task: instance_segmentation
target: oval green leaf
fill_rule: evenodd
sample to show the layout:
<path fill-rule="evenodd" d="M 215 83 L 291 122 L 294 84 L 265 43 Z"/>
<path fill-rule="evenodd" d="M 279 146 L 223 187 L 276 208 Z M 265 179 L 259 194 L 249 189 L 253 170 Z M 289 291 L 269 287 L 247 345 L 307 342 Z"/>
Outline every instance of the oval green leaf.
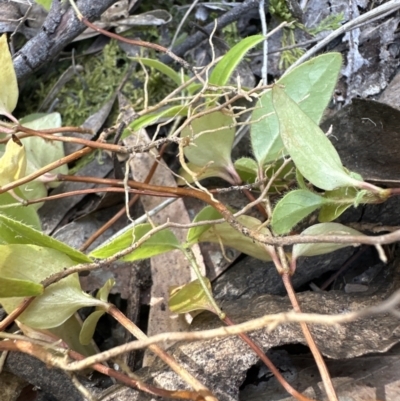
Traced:
<path fill-rule="evenodd" d="M 276 82 L 284 86 L 286 92 L 313 121 L 318 124 L 322 117 L 324 111 L 330 100 L 337 81 L 338 76 L 342 63 L 342 58 L 340 53 L 328 53 L 312 59 L 302 64 Z M 285 153 L 284 146 L 279 134 L 279 124 L 272 102 L 271 91 L 267 91 L 258 101 L 252 115 L 251 134 L 251 138 L 252 148 L 257 161 L 261 165 L 278 159 Z"/>
<path fill-rule="evenodd" d="M 210 162 L 213 162 L 210 167 L 215 168 L 221 168 L 228 171 L 234 170 L 233 164 L 231 160 L 231 152 L 235 134 L 235 130 L 234 125 L 235 121 L 232 116 L 231 116 L 218 111 L 202 116 L 193 120 L 189 126 L 187 126 L 182 130 L 181 137 L 192 137 L 197 136 L 189 145 L 184 147 L 184 153 L 189 162 L 201 167 L 206 165 Z"/>
<path fill-rule="evenodd" d="M 203 221 L 216 220 L 222 218 L 222 216 L 217 210 L 210 206 L 205 206 L 195 217 L 192 223 L 197 223 Z M 191 247 L 194 243 L 198 242 L 202 234 L 206 232 L 211 226 L 211 224 L 204 224 L 206 225 L 191 227 L 187 234 L 187 242 L 185 247 Z"/>
<path fill-rule="evenodd" d="M 322 189 L 331 190 L 341 187 L 348 186 L 357 186 L 360 182 L 347 174 L 342 164 L 339 156 L 332 144 L 322 131 L 279 86 L 275 85 L 272 91 L 273 95 L 273 103 L 279 122 L 281 137 L 286 149 L 292 158 L 296 166 L 304 177 L 314 185 Z"/>
<path fill-rule="evenodd" d="M 23 313 L 19 316 L 18 320 L 30 327 L 38 329 L 46 329 L 59 326 L 79 309 L 88 306 L 101 306 L 102 302 L 81 291 L 78 274 L 74 274 L 65 278 L 58 282 L 47 287 L 42 295 L 36 298 Z M 7 278 L 32 281 L 38 283 L 51 275 L 75 264 L 69 257 L 53 249 L 31 245 L 10 244 L 8 245 L 0 245 L 0 276 Z M 0 302 L 8 314 L 12 312 L 24 298 L 15 297 L 13 298 L 1 298 Z"/>
<path fill-rule="evenodd" d="M 321 196 L 308 190 L 300 189 L 289 192 L 277 203 L 272 214 L 271 225 L 274 232 L 278 235 L 282 235 L 291 231 L 291 229 L 303 219 L 314 211 L 322 206 L 327 201 Z"/>
<path fill-rule="evenodd" d="M 271 260 L 270 256 L 264 248 L 260 244 L 253 241 L 253 240 L 236 230 L 227 223 L 213 225 L 199 237 L 199 242 L 213 242 L 219 244 L 222 242 L 224 246 L 228 246 L 261 260 L 267 261 Z M 263 227 L 261 221 L 251 216 L 240 216 L 236 219 L 246 227 L 253 230 L 258 230 L 266 235 L 270 234 L 267 228 Z"/>
<path fill-rule="evenodd" d="M 307 244 L 294 244 L 292 254 L 294 260 L 301 256 L 312 256 L 329 253 L 345 247 L 352 246 L 352 244 L 328 243 L 311 243 Z M 310 235 L 314 236 L 323 235 L 336 235 L 340 236 L 357 235 L 364 235 L 364 234 L 356 230 L 338 223 L 322 223 L 311 226 L 302 232 L 301 235 Z"/>
<path fill-rule="evenodd" d="M 131 253 L 130 253 L 119 260 L 132 261 L 149 258 L 175 249 L 179 249 L 181 245 L 174 234 L 168 229 L 163 230 L 155 233 L 146 241 Z M 154 228 L 150 224 L 146 223 L 147 224 L 136 225 L 134 228 L 124 232 L 111 240 L 101 245 L 89 254 L 91 257 L 103 259 L 111 256 L 131 246 Z"/>
<path fill-rule="evenodd" d="M 191 312 L 197 310 L 208 310 L 215 313 L 214 309 L 212 305 L 209 301 L 207 296 L 201 284 L 198 279 L 182 286 L 176 288 L 171 291 L 170 297 L 168 303 L 169 308 L 171 312 L 180 314 L 185 313 Z M 203 277 L 203 279 L 211 292 L 211 284 L 208 278 Z"/>

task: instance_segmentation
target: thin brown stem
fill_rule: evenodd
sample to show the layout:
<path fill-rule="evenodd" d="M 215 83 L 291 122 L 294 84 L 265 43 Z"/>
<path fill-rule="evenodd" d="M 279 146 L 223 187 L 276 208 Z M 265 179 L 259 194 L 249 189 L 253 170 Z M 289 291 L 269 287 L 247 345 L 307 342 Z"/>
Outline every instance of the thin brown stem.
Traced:
<path fill-rule="evenodd" d="M 197 391 L 202 393 L 201 394 L 205 397 L 207 401 L 217 401 L 215 397 L 206 386 L 205 386 L 186 370 L 178 364 L 176 360 L 164 350 L 156 344 L 149 345 L 150 350 L 162 360 L 176 373 Z M 139 339 L 147 339 L 147 336 L 130 320 L 117 308 L 113 305 L 109 304 L 109 307 L 107 311 L 113 317 L 134 336 Z"/>
<path fill-rule="evenodd" d="M 245 333 L 237 334 L 259 357 L 263 362 L 270 370 L 274 375 L 278 381 L 287 392 L 298 400 L 301 401 L 313 401 L 313 400 L 303 395 L 293 388 L 285 379 L 278 370 L 273 363 L 265 354 L 259 346 Z M 228 317 L 226 317 L 222 320 L 229 326 L 232 326 L 236 324 Z"/>
<path fill-rule="evenodd" d="M 326 365 L 324 360 L 318 348 L 306 323 L 302 322 L 301 321 L 300 325 L 307 343 L 313 355 L 320 373 L 329 401 L 338 401 L 337 395 L 335 390 Z M 281 277 L 290 300 L 294 310 L 297 313 L 301 313 L 301 309 L 299 304 L 291 282 L 290 275 L 285 272 Z"/>

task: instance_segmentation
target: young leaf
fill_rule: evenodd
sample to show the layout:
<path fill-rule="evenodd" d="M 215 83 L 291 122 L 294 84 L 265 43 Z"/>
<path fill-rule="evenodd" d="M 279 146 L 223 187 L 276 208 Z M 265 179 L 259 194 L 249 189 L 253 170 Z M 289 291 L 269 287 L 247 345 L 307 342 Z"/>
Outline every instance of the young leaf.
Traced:
<path fill-rule="evenodd" d="M 328 243 L 311 243 L 307 244 L 294 244 L 292 254 L 294 260 L 301 256 L 312 256 L 329 253 L 345 247 L 352 246 L 352 244 Z M 311 235 L 315 236 L 322 235 L 335 235 L 339 236 L 356 235 L 365 235 L 356 230 L 338 223 L 321 223 L 312 226 L 303 231 L 300 235 Z"/>
<path fill-rule="evenodd" d="M 200 242 L 212 242 L 220 244 L 221 242 L 224 246 L 228 246 L 261 260 L 267 261 L 271 260 L 270 256 L 262 246 L 233 228 L 227 223 L 223 223 L 214 225 L 202 234 L 199 239 Z M 240 216 L 236 219 L 247 228 L 255 230 L 259 229 L 263 233 L 267 235 L 270 234 L 266 228 L 260 228 L 262 224 L 260 220 L 250 216 Z"/>
<path fill-rule="evenodd" d="M 108 297 L 111 290 L 114 286 L 115 284 L 115 280 L 113 279 L 108 279 L 105 284 L 101 287 L 96 295 L 96 298 L 106 303 L 108 302 Z"/>
<path fill-rule="evenodd" d="M 331 191 L 326 191 L 324 196 L 328 201 L 320 210 L 318 219 L 321 223 L 333 221 L 346 211 L 350 207 L 354 205 L 357 195 L 360 191 L 353 187 L 344 187 Z"/>
<path fill-rule="evenodd" d="M 222 216 L 217 210 L 210 206 L 205 206 L 195 217 L 192 223 L 202 222 L 200 221 L 216 220 L 222 218 Z M 198 242 L 202 234 L 208 230 L 211 226 L 211 224 L 205 224 L 207 225 L 191 227 L 188 231 L 187 236 L 187 242 L 185 247 L 191 247 L 194 243 Z"/>
<path fill-rule="evenodd" d="M 0 109 L 0 115 L 8 116 L 15 108 L 17 104 L 19 94 L 18 89 L 17 80 L 13 64 L 11 55 L 8 46 L 6 33 L 0 37 Z"/>
<path fill-rule="evenodd" d="M 338 53 L 328 53 L 312 59 L 302 64 L 278 80 L 277 83 L 285 87 L 285 91 L 312 120 L 318 124 L 330 100 L 337 81 L 342 62 L 342 56 Z M 257 161 L 261 165 L 275 160 L 281 157 L 285 152 L 283 144 L 279 134 L 279 125 L 277 117 L 275 114 L 272 102 L 271 91 L 267 91 L 259 100 L 252 115 L 251 136 L 252 148 Z"/>
<path fill-rule="evenodd" d="M 184 148 L 184 153 L 189 162 L 201 167 L 207 165 L 210 161 L 214 162 L 210 165 L 214 168 L 222 168 L 226 170 L 234 170 L 233 164 L 231 160 L 231 151 L 235 133 L 234 123 L 235 121 L 233 117 L 218 111 L 202 116 L 193 120 L 190 125 L 185 127 L 182 131 L 181 136 L 190 138 L 199 135 L 194 141 Z"/>
<path fill-rule="evenodd" d="M 185 313 L 191 312 L 195 310 L 208 310 L 215 313 L 214 309 L 204 291 L 198 279 L 182 286 L 176 288 L 171 291 L 170 296 L 168 303 L 169 308 L 171 312 L 180 314 Z M 211 284 L 208 278 L 204 277 L 207 286 L 211 291 Z"/>
<path fill-rule="evenodd" d="M 278 202 L 273 211 L 272 216 L 271 225 L 274 232 L 279 235 L 288 233 L 294 226 L 311 213 L 322 206 L 327 201 L 321 196 L 308 190 L 300 189 L 292 191 L 287 194 Z"/>
<path fill-rule="evenodd" d="M 235 169 L 244 183 L 253 183 L 256 181 L 258 169 L 258 166 L 255 160 L 250 158 L 243 157 L 235 161 L 234 164 Z"/>
<path fill-rule="evenodd" d="M 139 247 L 129 254 L 119 260 L 132 261 L 149 258 L 153 256 L 168 252 L 172 250 L 180 248 L 180 243 L 172 232 L 171 230 L 165 229 L 155 233 Z M 96 258 L 106 258 L 125 249 L 130 246 L 152 230 L 152 226 L 147 223 L 145 224 L 137 225 L 131 230 L 125 232 L 100 246 L 90 253 L 90 256 Z"/>
<path fill-rule="evenodd" d="M 93 312 L 84 320 L 79 336 L 79 340 L 81 344 L 86 345 L 90 343 L 92 339 L 98 322 L 101 317 L 105 314 L 105 310 L 97 310 Z"/>
<path fill-rule="evenodd" d="M 228 51 L 223 57 L 217 64 L 214 69 L 210 75 L 209 82 L 210 84 L 222 86 L 226 85 L 230 78 L 234 70 L 241 61 L 248 50 L 260 43 L 264 40 L 264 35 L 253 35 L 255 36 L 250 36 L 242 40 Z"/>
<path fill-rule="evenodd" d="M 17 297 L 36 296 L 42 294 L 44 290 L 43 285 L 30 281 L 10 278 L 0 277 L 0 298 Z"/>
<path fill-rule="evenodd" d="M 41 246 L 51 248 L 69 256 L 74 261 L 80 263 L 91 263 L 93 260 L 81 252 L 72 248 L 65 244 L 31 227 L 4 215 L 0 215 L 0 244 L 32 244 Z"/>
<path fill-rule="evenodd" d="M 272 91 L 273 95 L 273 103 L 279 121 L 280 129 L 280 134 L 285 147 L 303 176 L 315 186 L 327 190 L 331 190 L 345 186 L 357 186 L 359 182 L 346 173 L 339 156 L 332 144 L 322 131 L 299 107 L 278 85 L 275 85 Z"/>
<path fill-rule="evenodd" d="M 30 327 L 41 329 L 46 329 L 59 326 L 79 309 L 88 306 L 101 306 L 102 302 L 81 291 L 78 274 L 74 274 L 65 278 L 58 282 L 47 287 L 42 295 L 36 298 L 20 316 L 18 320 Z M 31 245 L 9 244 L 0 246 L 0 275 L 6 278 L 17 279 L 39 283 L 49 276 L 75 264 L 68 256 L 53 249 Z M 13 298 L 1 298 L 0 302 L 8 314 L 19 305 L 23 298 L 15 297 Z"/>

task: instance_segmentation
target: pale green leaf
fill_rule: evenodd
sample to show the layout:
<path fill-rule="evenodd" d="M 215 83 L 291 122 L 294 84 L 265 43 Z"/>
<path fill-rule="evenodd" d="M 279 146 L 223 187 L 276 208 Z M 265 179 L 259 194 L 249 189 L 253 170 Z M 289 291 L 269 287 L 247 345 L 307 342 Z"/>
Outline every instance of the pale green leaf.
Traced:
<path fill-rule="evenodd" d="M 65 156 L 63 143 L 59 141 L 50 141 L 36 136 L 32 136 L 21 140 L 25 147 L 28 162 L 27 171 L 27 175 L 49 164 L 60 159 Z M 61 117 L 59 113 L 54 112 L 49 114 L 40 114 L 32 116 L 33 120 L 28 116 L 21 120 L 21 125 L 34 130 L 53 129 L 61 127 L 62 125 Z M 34 191 L 33 185 L 36 184 L 36 185 L 40 184 L 45 190 L 45 194 L 47 193 L 45 185 L 40 182 L 36 181 L 26 185 L 26 199 L 33 199 L 34 197 L 45 196 L 41 194 L 32 194 Z M 68 174 L 68 165 L 62 165 L 49 172 L 51 174 Z M 47 183 L 48 186 L 55 187 L 60 184 L 58 183 Z M 60 134 L 56 134 L 53 136 L 60 136 Z"/>
<path fill-rule="evenodd" d="M 35 207 L 33 205 L 27 206 L 17 205 L 19 206 L 5 207 L 12 204 L 14 205 L 19 202 L 9 194 L 11 193 L 4 193 L 0 195 L 0 214 L 7 216 L 11 219 L 16 220 L 33 228 L 37 230 L 41 230 L 41 223 Z M 18 188 L 14 190 L 17 196 L 22 197 L 20 190 Z"/>
<path fill-rule="evenodd" d="M 17 104 L 19 94 L 17 80 L 13 64 L 11 55 L 8 46 L 6 33 L 0 37 L 0 109 L 0 115 L 4 115 L 8 116 L 15 108 Z"/>
<path fill-rule="evenodd" d="M 318 124 L 330 100 L 337 81 L 342 62 L 342 56 L 338 53 L 328 53 L 312 59 L 302 64 L 278 80 L 277 83 L 285 87 L 285 91 L 314 122 Z M 281 139 L 279 133 L 279 123 L 272 102 L 271 91 L 267 91 L 258 101 L 252 115 L 251 136 L 252 148 L 257 161 L 261 165 L 276 160 L 286 153 Z"/>
<path fill-rule="evenodd" d="M 323 197 L 330 201 L 322 207 L 319 213 L 319 217 L 318 218 L 320 222 L 329 222 L 334 220 L 337 218 L 356 202 L 357 196 L 360 191 L 353 187 L 344 187 L 331 191 L 326 191 Z"/>
<path fill-rule="evenodd" d="M 205 206 L 195 217 L 192 223 L 197 223 L 203 221 L 216 220 L 222 218 L 222 216 L 217 210 L 210 206 Z M 187 237 L 187 247 L 189 247 L 198 241 L 202 234 L 206 232 L 211 226 L 211 224 L 204 224 L 206 225 L 192 227 L 188 230 Z"/>
<path fill-rule="evenodd" d="M 114 286 L 115 284 L 115 280 L 113 279 L 108 279 L 105 284 L 101 287 L 96 295 L 96 298 L 106 303 L 108 302 L 108 297 L 111 290 Z"/>
<path fill-rule="evenodd" d="M 30 327 L 40 329 L 45 329 L 59 326 L 79 309 L 88 306 L 98 306 L 104 304 L 81 290 L 78 274 L 74 274 L 65 278 L 58 282 L 47 287 L 42 295 L 36 298 L 24 312 L 19 316 L 18 320 Z M 27 280 L 39 283 L 46 278 L 75 264 L 68 256 L 53 249 L 32 245 L 9 244 L 0 246 L 0 276 L 7 278 Z M 12 312 L 24 298 L 16 297 L 14 298 L 1 298 L 0 302 L 8 314 Z"/>
<path fill-rule="evenodd" d="M 184 137 L 194 138 L 189 145 L 184 147 L 184 153 L 187 159 L 192 163 L 198 166 L 206 166 L 210 161 L 213 168 L 223 168 L 228 172 L 234 170 L 233 164 L 231 160 L 231 151 L 235 134 L 235 130 L 234 125 L 235 121 L 232 116 L 217 111 L 212 113 L 202 116 L 193 120 L 190 125 L 185 127 L 182 131 L 181 136 Z"/>
<path fill-rule="evenodd" d="M 180 243 L 172 232 L 168 229 L 163 230 L 155 233 L 146 241 L 131 253 L 125 256 L 121 260 L 132 261 L 144 259 L 180 248 Z M 96 258 L 107 258 L 131 246 L 145 235 L 152 230 L 152 226 L 149 224 L 136 225 L 133 229 L 127 231 L 107 242 L 101 245 L 90 253 L 90 256 Z"/>
<path fill-rule="evenodd" d="M 81 331 L 80 330 L 79 340 L 81 344 L 86 345 L 90 343 L 92 339 L 98 322 L 101 317 L 105 314 L 105 310 L 98 310 L 93 312 L 87 317 L 83 323 Z"/>
<path fill-rule="evenodd" d="M 211 242 L 219 244 L 222 242 L 223 246 L 228 246 L 246 254 L 254 257 L 258 259 L 267 261 L 271 260 L 270 256 L 264 248 L 258 243 L 236 230 L 227 223 L 220 224 L 215 224 L 201 235 L 199 239 L 200 242 Z M 243 225 L 252 230 L 257 230 L 266 235 L 270 235 L 267 228 L 263 227 L 261 221 L 251 216 L 240 216 L 236 219 Z"/>
<path fill-rule="evenodd" d="M 43 285 L 30 281 L 10 278 L 0 277 L 0 298 L 17 297 L 36 296 L 42 294 L 44 290 Z"/>
<path fill-rule="evenodd" d="M 178 173 L 180 177 L 176 180 L 178 185 L 185 185 L 188 183 L 194 183 L 194 177 L 199 181 L 206 178 L 215 177 L 219 177 L 223 179 L 228 182 L 232 182 L 233 178 L 224 167 L 211 165 L 205 168 L 201 167 L 187 161 L 186 166 L 192 171 L 193 175 L 189 174 L 185 169 L 181 168 Z"/>
<path fill-rule="evenodd" d="M 345 247 L 352 246 L 352 244 L 330 243 L 310 243 L 306 244 L 294 244 L 292 254 L 294 260 L 301 256 L 312 256 L 329 253 Z M 311 226 L 302 232 L 301 235 L 312 235 L 310 236 L 329 235 L 343 236 L 354 235 L 363 235 L 362 233 L 356 230 L 338 223 L 331 223 L 322 223 Z"/>
<path fill-rule="evenodd" d="M 290 192 L 283 197 L 277 204 L 274 209 L 272 214 L 271 225 L 274 232 L 278 235 L 282 235 L 288 233 L 298 223 L 307 216 L 327 202 L 322 196 L 307 190 L 299 189 Z"/>
<path fill-rule="evenodd" d="M 168 304 L 169 308 L 171 312 L 180 314 L 185 313 L 191 312 L 197 310 L 208 310 L 214 313 L 214 309 L 207 296 L 201 284 L 198 279 L 189 283 L 174 289 L 171 292 Z M 211 284 L 208 278 L 203 277 L 203 279 L 210 290 L 211 290 Z"/>
<path fill-rule="evenodd" d="M 244 157 L 239 159 L 234 162 L 234 166 L 237 172 L 244 183 L 254 183 L 256 180 L 258 172 L 258 166 L 255 160 L 250 158 Z"/>
<path fill-rule="evenodd" d="M 230 49 L 217 64 L 210 75 L 209 83 L 215 85 L 223 86 L 227 84 L 233 72 L 238 65 L 243 59 L 246 53 L 253 47 L 260 43 L 264 40 L 264 35 L 254 35 L 241 40 L 241 41 Z"/>
<path fill-rule="evenodd" d="M 71 259 L 79 263 L 91 263 L 93 260 L 81 252 L 72 248 L 65 244 L 31 227 L 4 215 L 0 214 L 0 244 L 32 244 L 50 248 L 57 250 L 64 254 L 68 255 Z"/>
<path fill-rule="evenodd" d="M 280 126 L 280 134 L 285 147 L 292 158 L 296 166 L 304 177 L 314 185 L 322 189 L 331 190 L 345 186 L 356 186 L 359 182 L 347 174 L 342 164 L 339 156 L 332 144 L 322 131 L 299 107 L 277 84 L 273 89 L 273 102 Z"/>
<path fill-rule="evenodd" d="M 25 175 L 27 162 L 26 157 L 25 147 L 17 143 L 10 139 L 7 143 L 5 150 L 3 154 L 0 159 L 0 187 L 17 180 Z"/>

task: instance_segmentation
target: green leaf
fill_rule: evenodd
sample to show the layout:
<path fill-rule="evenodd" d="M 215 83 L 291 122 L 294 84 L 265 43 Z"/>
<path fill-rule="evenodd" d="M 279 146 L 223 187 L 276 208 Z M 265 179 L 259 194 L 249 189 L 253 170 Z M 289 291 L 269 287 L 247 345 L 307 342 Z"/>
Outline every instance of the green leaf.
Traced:
<path fill-rule="evenodd" d="M 132 59 L 140 62 L 144 65 L 155 69 L 165 75 L 169 78 L 179 86 L 184 82 L 188 80 L 188 79 L 187 75 L 183 76 L 183 82 L 182 79 L 182 75 L 177 72 L 167 65 L 163 63 L 156 59 L 137 57 L 133 57 Z"/>
<path fill-rule="evenodd" d="M 98 306 L 104 304 L 81 290 L 78 274 L 74 274 L 65 278 L 58 282 L 47 287 L 42 295 L 36 298 L 20 316 L 18 320 L 30 327 L 38 329 L 46 329 L 58 326 L 65 321 L 79 309 L 86 306 Z M 32 281 L 38 283 L 51 275 L 71 266 L 76 263 L 66 255 L 53 249 L 32 245 L 9 244 L 0 246 L 0 276 L 6 278 Z M 24 299 L 19 297 L 12 298 L 1 298 L 0 302 L 7 313 L 11 313 L 20 303 Z"/>
<path fill-rule="evenodd" d="M 168 252 L 175 249 L 180 249 L 181 245 L 173 233 L 169 229 L 165 229 L 154 234 L 138 248 L 129 254 L 120 259 L 121 260 L 132 261 L 144 259 L 157 255 Z M 126 231 L 114 238 L 110 241 L 103 244 L 90 253 L 90 256 L 96 258 L 107 258 L 127 248 L 140 239 L 150 231 L 152 230 L 152 226 L 148 223 L 135 226 L 135 227 Z"/>
<path fill-rule="evenodd" d="M 342 56 L 338 53 L 328 53 L 312 59 L 302 64 L 278 80 L 277 83 L 285 87 L 285 91 L 312 120 L 317 124 L 320 122 L 322 115 L 330 100 L 337 81 L 342 62 Z M 279 123 L 272 102 L 271 91 L 267 91 L 259 100 L 252 115 L 251 136 L 252 148 L 256 159 L 260 165 L 276 160 L 286 153 L 281 139 L 279 133 Z"/>
<path fill-rule="evenodd" d="M 289 192 L 277 203 L 272 214 L 271 225 L 274 232 L 278 235 L 282 235 L 288 233 L 297 224 L 303 219 L 314 211 L 322 206 L 327 201 L 321 196 L 308 190 L 300 189 Z"/>
<path fill-rule="evenodd" d="M 228 182 L 232 182 L 232 176 L 227 172 L 225 168 L 218 166 L 216 167 L 212 164 L 206 168 L 198 166 L 192 163 L 188 162 L 187 161 L 186 166 L 191 170 L 198 181 L 208 178 L 213 177 L 219 177 L 223 179 Z M 177 184 L 182 186 L 187 184 L 185 183 L 193 183 L 194 179 L 192 175 L 188 173 L 185 169 L 181 168 L 178 173 L 179 177 L 177 180 Z"/>
<path fill-rule="evenodd" d="M 344 187 L 331 191 L 325 191 L 324 197 L 329 201 L 321 208 L 318 219 L 321 223 L 324 222 L 329 222 L 334 220 L 337 218 L 355 203 L 357 196 L 360 191 L 353 187 Z"/>
<path fill-rule="evenodd" d="M 8 205 L 19 203 L 8 193 L 4 193 L 0 195 L 0 214 L 7 216 L 11 219 L 16 220 L 24 224 L 28 225 L 37 230 L 41 230 L 41 223 L 35 207 L 31 206 L 19 206 L 5 207 Z M 18 188 L 14 190 L 17 196 L 23 197 Z"/>
<path fill-rule="evenodd" d="M 195 217 L 192 223 L 197 223 L 202 221 L 215 220 L 222 218 L 222 216 L 217 210 L 210 206 L 205 206 Z M 184 247 L 191 247 L 194 243 L 198 242 L 201 235 L 211 228 L 211 224 L 204 224 L 206 225 L 191 227 L 187 234 L 187 243 Z"/>
<path fill-rule="evenodd" d="M 160 120 L 165 119 L 169 119 L 181 116 L 185 117 L 187 114 L 187 106 L 178 105 L 180 106 L 172 106 L 161 110 L 154 113 L 147 114 L 138 118 L 131 123 L 128 128 L 124 130 L 121 139 L 123 139 L 129 136 L 134 132 L 147 127 L 151 125 L 157 124 Z"/>
<path fill-rule="evenodd" d="M 209 82 L 210 84 L 222 86 L 226 85 L 235 69 L 242 60 L 246 53 L 253 47 L 260 43 L 264 40 L 264 35 L 253 35 L 255 36 L 250 36 L 242 40 L 228 51 L 223 57 L 217 64 L 210 75 Z"/>
<path fill-rule="evenodd" d="M 50 141 L 36 136 L 32 136 L 27 138 L 23 138 L 21 141 L 25 146 L 28 163 L 27 168 L 27 175 L 51 163 L 60 159 L 65 156 L 63 143 L 59 141 Z M 40 114 L 32 120 L 29 115 L 20 121 L 21 125 L 34 130 L 53 129 L 61 127 L 62 125 L 61 117 L 59 113 L 54 112 L 49 114 Z M 26 185 L 27 199 L 33 199 L 40 196 L 45 196 L 47 194 L 47 190 L 45 184 L 41 182 L 35 181 Z M 63 165 L 50 171 L 49 174 L 68 174 L 68 165 Z M 42 192 L 36 196 L 33 185 L 39 185 L 44 188 L 44 195 L 42 195 Z M 53 188 L 59 185 L 61 183 L 58 182 L 54 183 L 47 183 L 47 185 Z M 55 136 L 60 136 L 60 134 L 55 134 Z"/>
<path fill-rule="evenodd" d="M 236 173 L 231 158 L 231 151 L 235 134 L 235 130 L 234 125 L 235 121 L 233 117 L 218 111 L 200 117 L 193 120 L 190 125 L 185 127 L 182 131 L 181 136 L 193 138 L 198 135 L 188 146 L 184 147 L 184 153 L 189 162 L 200 167 L 205 166 L 212 162 L 210 166 L 214 169 L 221 169 L 226 171 L 227 177 L 235 177 Z M 228 182 L 232 182 L 235 178 L 231 178 Z"/>
<path fill-rule="evenodd" d="M 211 242 L 220 244 L 222 242 L 224 246 L 228 246 L 261 260 L 269 261 L 271 260 L 270 256 L 262 246 L 233 228 L 227 223 L 223 223 L 221 224 L 215 224 L 201 235 L 199 239 L 200 242 Z M 270 234 L 267 228 L 263 227 L 261 221 L 251 216 L 239 216 L 237 219 L 241 224 L 250 229 L 254 230 L 258 230 L 266 235 L 270 235 Z"/>
<path fill-rule="evenodd" d="M 191 312 L 197 310 L 208 310 L 214 313 L 214 309 L 203 289 L 201 284 L 198 279 L 189 283 L 174 289 L 171 292 L 168 304 L 169 308 L 171 312 L 180 314 L 185 313 Z M 211 290 L 211 284 L 208 278 L 204 277 L 202 278 L 206 283 L 207 287 Z"/>
<path fill-rule="evenodd" d="M 258 166 L 255 160 L 250 158 L 249 158 L 244 157 L 239 159 L 234 162 L 234 166 L 236 170 L 243 182 L 248 183 L 253 183 L 256 181 L 258 170 Z"/>
<path fill-rule="evenodd" d="M 84 345 L 88 345 L 91 341 L 93 337 L 97 324 L 100 318 L 105 314 L 105 310 L 98 310 L 93 312 L 87 317 L 83 323 L 80 333 L 79 338 L 80 343 Z"/>
<path fill-rule="evenodd" d="M 10 139 L 5 147 L 5 151 L 0 159 L 0 187 L 19 179 L 25 175 L 26 167 L 27 164 L 26 157 L 25 147 L 17 143 Z"/>
<path fill-rule="evenodd" d="M 0 278 L 0 298 L 16 297 L 35 296 L 42 294 L 44 290 L 43 285 L 31 281 L 1 277 Z"/>
<path fill-rule="evenodd" d="M 339 156 L 332 144 L 322 131 L 299 107 L 277 84 L 273 89 L 273 102 L 280 126 L 280 134 L 285 147 L 303 176 L 314 185 L 322 189 L 331 190 L 345 186 L 356 186 L 359 182 L 347 174 L 342 164 Z"/>
<path fill-rule="evenodd" d="M 105 284 L 101 287 L 96 295 L 96 298 L 106 303 L 108 302 L 108 297 L 111 290 L 114 286 L 115 284 L 115 280 L 113 279 L 108 279 Z"/>
<path fill-rule="evenodd" d="M 11 54 L 8 47 L 7 38 L 6 34 L 3 34 L 0 38 L 0 67 L 1 65 L 0 74 L 0 115 L 8 116 L 15 108 L 17 104 L 19 94 L 17 80 L 12 60 Z"/>
<path fill-rule="evenodd" d="M 329 253 L 345 247 L 352 246 L 352 244 L 328 243 L 311 243 L 307 244 L 294 244 L 292 254 L 294 260 L 301 256 L 312 256 Z M 335 235 L 339 236 L 356 235 L 365 235 L 360 232 L 351 228 L 338 223 L 321 223 L 312 226 L 303 231 L 300 235 L 310 235 L 314 236 L 323 235 Z"/>
<path fill-rule="evenodd" d="M 47 11 L 49 11 L 51 7 L 52 1 L 53 0 L 35 0 L 36 3 L 40 5 Z"/>
<path fill-rule="evenodd" d="M 65 244 L 37 230 L 11 218 L 0 214 L 0 244 L 32 244 L 51 248 L 69 256 L 73 260 L 79 263 L 91 263 L 93 260 L 81 252 L 72 248 Z"/>

